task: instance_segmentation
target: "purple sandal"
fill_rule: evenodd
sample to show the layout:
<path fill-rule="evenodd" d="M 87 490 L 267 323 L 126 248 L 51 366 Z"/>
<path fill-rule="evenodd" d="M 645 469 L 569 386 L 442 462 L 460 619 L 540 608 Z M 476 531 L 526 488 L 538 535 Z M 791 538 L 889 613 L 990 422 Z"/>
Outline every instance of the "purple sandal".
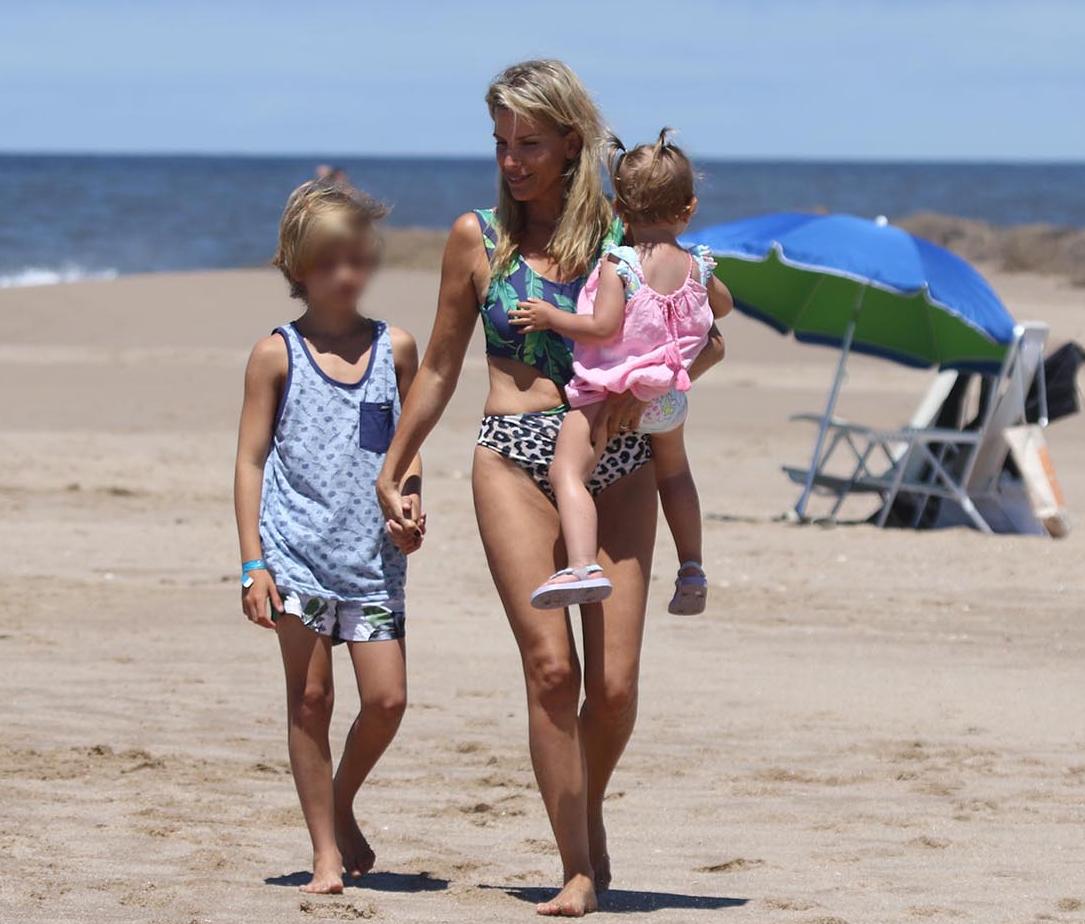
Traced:
<path fill-rule="evenodd" d="M 694 561 L 686 561 L 681 563 L 675 585 L 675 592 L 668 606 L 668 613 L 676 615 L 696 615 L 704 612 L 707 601 L 708 582 L 701 563 Z M 684 575 L 680 572 L 689 569 L 696 569 L 696 574 Z"/>
<path fill-rule="evenodd" d="M 558 571 L 532 594 L 531 602 L 534 607 L 540 609 L 562 609 L 568 606 L 599 602 L 609 597 L 613 589 L 611 581 L 604 576 L 602 567 L 595 563 L 579 568 L 566 568 Z M 557 580 L 571 577 L 576 580 Z"/>

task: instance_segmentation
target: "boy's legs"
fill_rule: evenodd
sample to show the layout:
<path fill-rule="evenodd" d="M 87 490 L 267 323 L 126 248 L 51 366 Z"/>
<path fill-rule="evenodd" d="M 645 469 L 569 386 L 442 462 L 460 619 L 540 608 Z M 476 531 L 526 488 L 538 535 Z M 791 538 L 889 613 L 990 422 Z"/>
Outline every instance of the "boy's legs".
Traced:
<path fill-rule="evenodd" d="M 605 435 L 600 437 L 598 444 L 592 445 L 591 428 L 601 408 L 602 404 L 594 404 L 568 412 L 563 420 L 550 470 L 550 479 L 557 502 L 569 568 L 579 568 L 595 562 L 598 552 L 597 517 L 595 504 L 586 484 L 605 447 Z"/>
<path fill-rule="evenodd" d="M 348 643 L 361 701 L 361 710 L 349 732 L 334 782 L 337 840 L 347 874 L 360 877 L 371 869 L 375 861 L 375 855 L 356 822 L 353 812 L 353 800 L 358 790 L 396 733 L 404 712 L 406 699 L 405 638 Z"/>
<path fill-rule="evenodd" d="M 697 491 L 684 445 L 684 424 L 666 433 L 654 434 L 651 438 L 658 490 L 664 514 L 675 543 L 679 562 L 692 561 L 703 563 L 701 508 Z"/>
<path fill-rule="evenodd" d="M 282 613 L 276 623 L 286 677 L 289 756 L 294 779 L 302 809 L 313 845 L 313 879 L 301 891 L 326 893 L 342 891 L 342 862 L 335 835 L 331 760 L 328 733 L 334 699 L 330 639 L 305 626 L 297 616 Z"/>

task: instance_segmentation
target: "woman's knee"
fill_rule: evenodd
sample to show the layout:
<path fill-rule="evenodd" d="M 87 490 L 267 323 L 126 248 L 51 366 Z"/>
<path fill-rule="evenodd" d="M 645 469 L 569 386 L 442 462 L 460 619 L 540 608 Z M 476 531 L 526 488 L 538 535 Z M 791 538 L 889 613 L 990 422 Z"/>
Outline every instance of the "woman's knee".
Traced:
<path fill-rule="evenodd" d="M 581 677 L 579 667 L 571 658 L 545 654 L 526 657 L 524 663 L 529 698 L 548 711 L 553 711 L 571 708 L 575 711 L 579 704 Z"/>
<path fill-rule="evenodd" d="M 586 708 L 590 710 L 594 716 L 615 722 L 635 717 L 638 697 L 637 677 L 623 676 L 621 677 L 605 677 L 596 682 L 589 682 L 586 686 Z"/>

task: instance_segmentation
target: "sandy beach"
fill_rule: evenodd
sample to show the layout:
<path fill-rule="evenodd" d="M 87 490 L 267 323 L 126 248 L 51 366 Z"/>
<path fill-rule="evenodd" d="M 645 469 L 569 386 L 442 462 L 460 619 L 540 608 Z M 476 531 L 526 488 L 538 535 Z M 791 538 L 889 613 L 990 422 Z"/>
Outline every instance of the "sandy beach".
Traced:
<path fill-rule="evenodd" d="M 377 872 L 332 898 L 297 893 L 311 856 L 286 761 L 283 681 L 274 636 L 245 622 L 238 605 L 231 480 L 242 367 L 253 340 L 297 311 L 272 270 L 146 276 L 0 292 L 0 698 L 8 704 L 0 731 L 0 921 L 195 924 L 369 919 L 382 922 L 526 922 L 561 873 L 528 761 L 522 681 L 516 651 L 488 575 L 474 525 L 468 475 L 486 373 L 479 340 L 453 403 L 425 450 L 429 541 L 411 563 L 409 630 L 410 705 L 399 736 L 358 799 L 359 816 L 378 853 Z M 1085 418 L 1056 422 L 1048 436 L 1077 530 L 1063 541 L 984 536 L 969 530 L 880 532 L 869 526 L 799 527 L 777 520 L 795 499 L 779 464 L 804 462 L 813 433 L 787 416 L 821 407 L 835 353 L 796 344 L 741 316 L 726 321 L 730 358 L 693 390 L 690 448 L 703 497 L 711 601 L 704 617 L 672 618 L 665 610 L 676 560 L 665 529 L 658 536 L 638 728 L 611 787 L 608 821 L 616 881 L 598 921 L 862 924 L 915 921 L 1085 921 L 1085 672 Z M 889 426 L 907 420 L 931 375 L 857 357 L 840 406 L 844 416 Z M 1054 342 L 1085 339 L 1085 291 L 1058 277 L 997 272 L 989 278 L 1017 318 L 1049 321 Z M 438 279 L 427 269 L 386 269 L 367 300 L 372 311 L 426 338 Z M 358 700 L 343 656 L 333 746 L 340 745 Z"/>

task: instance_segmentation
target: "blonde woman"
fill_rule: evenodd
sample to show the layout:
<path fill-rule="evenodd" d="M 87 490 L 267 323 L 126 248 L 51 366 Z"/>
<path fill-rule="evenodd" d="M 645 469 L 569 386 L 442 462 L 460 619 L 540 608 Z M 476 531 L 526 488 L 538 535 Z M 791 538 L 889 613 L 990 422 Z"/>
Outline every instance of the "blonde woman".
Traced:
<path fill-rule="evenodd" d="M 556 896 L 536 909 L 545 916 L 579 916 L 597 909 L 597 891 L 610 885 L 610 866 L 602 811 L 606 786 L 635 725 L 640 654 L 656 521 L 656 490 L 649 439 L 635 431 L 644 406 L 628 394 L 608 400 L 597 422 L 613 436 L 588 484 L 598 505 L 600 560 L 614 580 L 615 591 L 604 603 L 581 606 L 584 666 L 579 665 L 568 611 L 539 612 L 529 604 L 532 589 L 565 564 L 557 511 L 547 476 L 566 406 L 563 388 L 573 374 L 571 345 L 552 331 L 520 333 L 508 317 L 526 299 L 536 298 L 573 312 L 579 291 L 607 243 L 618 241 L 622 231 L 603 192 L 600 165 L 603 131 L 602 118 L 576 75 L 560 61 L 527 61 L 508 68 L 490 86 L 485 98 L 493 121 L 500 190 L 497 208 L 468 212 L 454 222 L 444 254 L 437 310 L 429 345 L 405 405 L 376 490 L 388 519 L 409 530 L 416 526 L 406 514 L 398 485 L 453 394 L 472 333 L 480 316 L 485 330 L 490 386 L 473 463 L 473 491 L 478 525 L 491 572 L 520 651 L 525 676 L 532 762 L 563 864 L 564 883 Z M 701 360 L 707 366 L 720 357 L 722 343 L 716 340 Z"/>

